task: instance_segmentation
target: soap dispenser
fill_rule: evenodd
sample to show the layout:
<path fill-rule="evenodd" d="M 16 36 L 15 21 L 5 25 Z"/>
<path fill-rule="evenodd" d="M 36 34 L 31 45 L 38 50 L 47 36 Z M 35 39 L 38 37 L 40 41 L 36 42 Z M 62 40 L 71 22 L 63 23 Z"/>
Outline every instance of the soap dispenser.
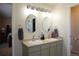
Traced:
<path fill-rule="evenodd" d="M 48 32 L 48 38 L 51 38 L 51 32 L 49 27 Z"/>
<path fill-rule="evenodd" d="M 19 25 L 18 32 L 18 38 L 19 40 L 23 40 L 23 27 L 22 29 L 21 25 Z"/>
<path fill-rule="evenodd" d="M 39 39 L 44 40 L 45 39 L 44 34 L 41 34 L 41 38 Z"/>
<path fill-rule="evenodd" d="M 59 37 L 59 33 L 57 28 L 55 28 L 54 31 L 53 30 L 51 36 L 52 34 L 52 38 L 56 38 Z"/>
<path fill-rule="evenodd" d="M 54 29 L 55 35 L 55 37 L 59 37 L 58 29 L 56 28 Z"/>

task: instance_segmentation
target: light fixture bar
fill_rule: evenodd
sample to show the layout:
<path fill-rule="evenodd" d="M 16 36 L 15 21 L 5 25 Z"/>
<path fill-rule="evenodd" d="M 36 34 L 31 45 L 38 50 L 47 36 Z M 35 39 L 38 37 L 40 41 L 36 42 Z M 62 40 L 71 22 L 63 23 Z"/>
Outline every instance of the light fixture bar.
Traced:
<path fill-rule="evenodd" d="M 31 5 L 27 5 L 28 10 L 30 7 L 30 9 L 39 11 L 44 12 L 52 12 L 49 10 L 44 8 L 36 7 Z"/>

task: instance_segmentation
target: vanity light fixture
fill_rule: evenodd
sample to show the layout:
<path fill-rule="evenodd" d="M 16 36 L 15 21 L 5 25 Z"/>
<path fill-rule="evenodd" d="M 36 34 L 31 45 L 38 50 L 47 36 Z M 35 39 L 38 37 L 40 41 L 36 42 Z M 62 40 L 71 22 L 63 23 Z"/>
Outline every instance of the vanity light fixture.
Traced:
<path fill-rule="evenodd" d="M 27 8 L 30 8 L 30 5 L 27 5 Z"/>
<path fill-rule="evenodd" d="M 36 7 L 31 5 L 27 5 L 27 9 L 29 9 L 29 8 L 33 10 L 41 11 L 42 12 L 52 12 L 49 10 L 44 8 Z"/>

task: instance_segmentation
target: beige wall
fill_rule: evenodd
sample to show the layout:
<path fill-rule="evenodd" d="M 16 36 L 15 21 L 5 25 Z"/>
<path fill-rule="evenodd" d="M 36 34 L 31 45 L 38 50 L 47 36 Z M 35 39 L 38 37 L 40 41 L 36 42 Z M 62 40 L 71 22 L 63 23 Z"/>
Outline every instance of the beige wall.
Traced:
<path fill-rule="evenodd" d="M 59 34 L 62 38 L 63 36 L 63 55 L 70 55 L 70 9 L 67 5 L 69 4 L 57 4 L 54 8 L 53 12 L 55 16 L 53 16 L 53 27 L 57 27 L 59 31 Z"/>

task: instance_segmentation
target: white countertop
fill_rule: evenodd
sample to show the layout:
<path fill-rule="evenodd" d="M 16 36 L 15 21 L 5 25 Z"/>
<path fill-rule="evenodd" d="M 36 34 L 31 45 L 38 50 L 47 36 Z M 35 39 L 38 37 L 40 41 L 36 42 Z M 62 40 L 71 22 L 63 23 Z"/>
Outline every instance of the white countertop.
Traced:
<path fill-rule="evenodd" d="M 23 44 L 27 46 L 28 47 L 30 47 L 43 44 L 54 42 L 61 40 L 63 39 L 60 38 L 50 38 L 48 39 L 43 40 L 39 39 L 32 41 L 34 40 L 28 40 L 30 41 L 23 40 Z"/>

